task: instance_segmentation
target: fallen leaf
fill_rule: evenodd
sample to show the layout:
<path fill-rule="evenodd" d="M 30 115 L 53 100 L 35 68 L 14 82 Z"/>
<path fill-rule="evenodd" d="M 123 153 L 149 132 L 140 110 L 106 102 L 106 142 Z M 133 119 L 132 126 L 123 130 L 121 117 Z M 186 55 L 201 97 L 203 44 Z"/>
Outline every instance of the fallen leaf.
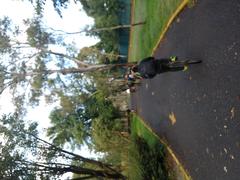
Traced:
<path fill-rule="evenodd" d="M 230 113 L 231 111 L 231 119 L 233 119 L 235 115 L 235 107 L 232 107 Z"/>
<path fill-rule="evenodd" d="M 145 87 L 147 90 L 148 88 L 148 84 L 146 82 Z"/>
<path fill-rule="evenodd" d="M 172 125 L 174 125 L 176 122 L 176 118 L 173 112 L 172 111 L 169 115 L 169 119 Z"/>
<path fill-rule="evenodd" d="M 228 167 L 224 166 L 224 170 L 227 174 L 227 168 Z"/>
<path fill-rule="evenodd" d="M 233 155 L 230 155 L 230 157 L 233 161 L 235 159 Z"/>

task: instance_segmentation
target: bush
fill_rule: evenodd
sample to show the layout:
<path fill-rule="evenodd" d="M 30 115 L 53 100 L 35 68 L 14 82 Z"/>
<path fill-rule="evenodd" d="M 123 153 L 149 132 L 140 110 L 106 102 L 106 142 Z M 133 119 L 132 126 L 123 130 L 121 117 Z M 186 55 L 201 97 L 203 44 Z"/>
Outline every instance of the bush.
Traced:
<path fill-rule="evenodd" d="M 159 143 L 155 144 L 155 146 L 154 147 L 150 147 L 146 141 L 142 138 L 138 137 L 136 137 L 135 142 L 139 154 L 140 160 L 139 158 L 142 171 L 142 179 L 146 179 L 151 180 L 160 179 L 164 180 L 167 179 L 168 175 L 167 170 L 164 163 L 165 159 L 165 153 L 163 145 L 162 145 Z"/>

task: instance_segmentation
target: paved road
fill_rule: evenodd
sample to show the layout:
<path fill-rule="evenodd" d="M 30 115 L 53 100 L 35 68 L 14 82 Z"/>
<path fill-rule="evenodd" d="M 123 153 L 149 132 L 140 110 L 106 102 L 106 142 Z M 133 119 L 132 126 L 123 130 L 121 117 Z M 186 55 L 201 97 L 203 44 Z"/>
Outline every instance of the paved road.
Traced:
<path fill-rule="evenodd" d="M 199 65 L 195 65 L 190 68 L 188 72 L 173 72 L 162 74 L 151 80 L 145 80 L 136 93 L 132 95 L 131 99 L 132 105 L 158 135 L 165 139 L 170 145 L 178 157 L 190 174 L 194 180 L 236 180 L 240 179 L 240 0 L 200 0 L 194 8 L 186 8 L 179 16 L 179 20 L 173 23 L 157 51 L 155 57 L 168 57 L 175 54 L 181 58 L 201 59 L 205 62 Z M 176 122 L 173 126 L 167 116 L 172 112 L 175 114 Z"/>

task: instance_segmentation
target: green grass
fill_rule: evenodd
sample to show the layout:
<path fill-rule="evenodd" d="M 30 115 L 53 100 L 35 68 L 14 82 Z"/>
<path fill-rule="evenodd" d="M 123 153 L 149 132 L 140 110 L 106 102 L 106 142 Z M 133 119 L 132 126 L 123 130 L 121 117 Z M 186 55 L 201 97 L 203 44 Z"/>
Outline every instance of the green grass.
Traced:
<path fill-rule="evenodd" d="M 135 0 L 135 5 L 133 11 L 134 18 L 134 22 L 144 22 L 145 20 L 146 24 L 134 27 L 131 36 L 132 36 L 131 47 L 129 55 L 129 61 L 138 61 L 146 57 L 151 55 L 153 49 L 157 44 L 161 34 L 163 31 L 167 23 L 171 16 L 183 0 Z"/>
<path fill-rule="evenodd" d="M 155 147 L 153 146 L 156 146 L 154 145 L 159 143 L 159 140 L 154 136 L 152 132 L 151 132 L 147 129 L 139 118 L 138 118 L 135 114 L 131 120 L 131 134 L 134 136 L 138 136 L 144 139 L 148 143 L 150 147 Z"/>
<path fill-rule="evenodd" d="M 152 134 L 144 125 L 140 119 L 135 115 L 133 115 L 133 117 L 131 121 L 131 137 L 132 141 L 131 146 L 129 149 L 129 162 L 128 168 L 129 166 L 128 172 L 127 175 L 129 179 L 136 179 L 140 180 L 149 179 L 149 180 L 168 179 L 168 169 L 165 162 L 165 147 L 161 144 L 160 143 L 157 137 Z"/>

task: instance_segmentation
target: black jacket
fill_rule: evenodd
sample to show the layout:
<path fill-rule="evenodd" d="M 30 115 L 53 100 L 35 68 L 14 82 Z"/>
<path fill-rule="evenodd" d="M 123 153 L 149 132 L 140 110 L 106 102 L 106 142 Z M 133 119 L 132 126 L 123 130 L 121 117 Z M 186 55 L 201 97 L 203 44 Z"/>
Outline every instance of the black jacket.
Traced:
<path fill-rule="evenodd" d="M 158 74 L 161 73 L 165 72 L 169 70 L 169 65 L 170 59 L 164 58 L 166 59 L 156 59 L 153 57 L 148 57 L 144 59 L 137 65 L 137 72 L 139 72 L 141 76 L 142 77 L 148 79 L 152 78 Z"/>
<path fill-rule="evenodd" d="M 144 59 L 138 64 L 137 69 L 137 71 L 140 73 L 141 77 L 146 78 L 154 78 L 152 77 L 156 76 L 157 72 L 156 62 L 154 61 L 156 61 L 153 57 L 149 57 Z"/>

